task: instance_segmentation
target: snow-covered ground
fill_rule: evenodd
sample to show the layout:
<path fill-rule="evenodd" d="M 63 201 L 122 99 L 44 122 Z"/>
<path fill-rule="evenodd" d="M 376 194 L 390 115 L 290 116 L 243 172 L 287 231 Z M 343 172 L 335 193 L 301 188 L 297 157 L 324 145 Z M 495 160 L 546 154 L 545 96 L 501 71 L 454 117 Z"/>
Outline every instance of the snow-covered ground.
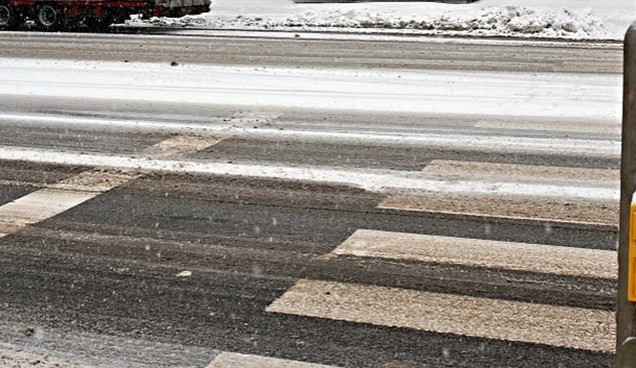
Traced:
<path fill-rule="evenodd" d="M 448 113 L 487 116 L 509 116 L 601 122 L 611 124 L 620 121 L 622 109 L 621 75 L 613 75 L 503 72 L 437 71 L 420 72 L 416 71 L 326 69 L 319 70 L 298 68 L 200 65 L 184 65 L 173 67 L 166 63 L 137 63 L 109 62 L 25 60 L 0 58 L 0 94 L 158 102 L 197 103 L 214 103 L 223 105 L 274 108 L 299 108 L 437 114 Z"/>
<path fill-rule="evenodd" d="M 296 4 L 291 0 L 214 0 L 210 13 L 198 16 L 191 16 L 178 19 L 153 19 L 149 22 L 133 21 L 132 24 L 193 27 L 223 29 L 326 31 L 418 34 L 470 36 L 489 36 L 621 40 L 629 24 L 636 19 L 636 0 L 516 0 L 482 0 L 469 4 L 452 4 L 405 2 L 330 4 Z"/>

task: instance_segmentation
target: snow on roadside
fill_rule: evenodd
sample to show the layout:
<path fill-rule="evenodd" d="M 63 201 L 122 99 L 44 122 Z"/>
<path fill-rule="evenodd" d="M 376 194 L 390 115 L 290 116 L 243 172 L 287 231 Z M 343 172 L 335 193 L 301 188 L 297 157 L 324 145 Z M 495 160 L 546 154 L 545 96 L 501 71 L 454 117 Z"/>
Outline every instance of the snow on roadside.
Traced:
<path fill-rule="evenodd" d="M 636 16 L 636 2 L 612 0 L 564 0 L 553 6 L 544 0 L 528 0 L 523 6 L 511 5 L 514 0 L 485 0 L 470 4 L 412 3 L 302 4 L 295 4 L 288 0 L 217 0 L 208 14 L 175 19 L 155 18 L 145 22 L 135 21 L 130 24 L 182 27 L 252 30 L 275 30 L 360 32 L 471 36 L 494 36 L 536 38 L 597 39 L 618 40 L 622 38 L 627 27 Z"/>

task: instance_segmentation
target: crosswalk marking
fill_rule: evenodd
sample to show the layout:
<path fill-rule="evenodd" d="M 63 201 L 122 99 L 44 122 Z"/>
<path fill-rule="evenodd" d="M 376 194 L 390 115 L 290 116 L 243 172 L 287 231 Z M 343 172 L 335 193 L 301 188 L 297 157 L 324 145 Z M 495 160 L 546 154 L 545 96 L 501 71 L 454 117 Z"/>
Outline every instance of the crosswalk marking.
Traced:
<path fill-rule="evenodd" d="M 17 231 L 24 226 L 12 223 L 8 223 L 0 221 L 0 238 L 4 237 L 12 233 Z"/>
<path fill-rule="evenodd" d="M 162 158 L 172 157 L 179 154 L 184 154 L 193 153 L 204 149 L 221 142 L 225 138 L 210 136 L 190 136 L 178 135 L 160 142 L 144 150 L 142 155 L 157 159 Z"/>
<path fill-rule="evenodd" d="M 618 220 L 618 201 L 606 198 L 581 195 L 575 199 L 577 190 L 582 193 L 610 191 L 618 193 L 619 177 L 619 170 L 544 166 L 445 160 L 433 160 L 423 170 L 424 174 L 444 179 L 450 184 L 467 181 L 493 188 L 490 193 L 474 191 L 476 195 L 459 192 L 433 192 L 414 194 L 399 193 L 390 195 L 378 205 L 379 208 L 412 211 L 419 211 L 516 219 L 526 219 L 617 226 Z M 564 184 L 571 187 L 568 195 L 548 195 L 548 186 L 552 187 Z M 521 190 L 524 185 L 531 184 L 545 184 L 543 191 Z M 507 184 L 514 183 L 520 190 L 515 191 L 504 191 L 500 189 Z M 529 201 L 526 197 L 542 197 Z"/>
<path fill-rule="evenodd" d="M 99 195 L 140 177 L 146 173 L 142 170 L 130 169 L 125 170 L 113 169 L 93 169 L 65 179 L 17 199 L 0 207 L 0 238 L 15 232 L 26 226 L 37 223 L 64 212 Z M 150 147 L 141 152 L 147 157 L 155 158 L 195 152 L 220 142 L 219 138 L 211 137 L 175 136 Z"/>
<path fill-rule="evenodd" d="M 577 248 L 474 239 L 368 230 L 357 230 L 353 235 L 332 252 L 335 255 L 345 255 L 418 261 L 512 270 L 564 275 L 616 279 L 618 274 L 617 265 L 617 251 Z"/>
<path fill-rule="evenodd" d="M 124 184 L 143 175 L 143 172 L 136 170 L 119 170 L 111 169 L 107 170 L 93 169 L 62 180 L 57 183 L 48 185 L 46 189 L 57 189 L 61 191 L 83 192 L 89 192 L 102 193 Z"/>
<path fill-rule="evenodd" d="M 549 182 L 560 181 L 574 181 L 609 182 L 618 185 L 619 177 L 619 170 L 544 166 L 498 163 L 465 161 L 443 160 L 434 160 L 425 167 L 424 172 L 431 173 L 437 173 L 449 176 L 467 178 L 481 177 L 484 178 L 506 178 L 517 181 L 522 180 L 529 180 L 534 181 L 541 180 Z"/>
<path fill-rule="evenodd" d="M 93 198 L 102 192 L 96 191 L 82 191 L 53 189 L 45 188 L 29 194 L 5 205 L 0 208 L 0 229 L 6 229 L 0 235 L 0 237 L 4 236 L 25 226 L 39 222 L 59 214 L 88 200 Z"/>
<path fill-rule="evenodd" d="M 402 194 L 389 196 L 378 204 L 377 208 L 407 211 L 417 211 L 500 218 L 557 222 L 573 222 L 581 224 L 618 226 L 618 203 L 563 200 L 546 198 L 539 200 L 530 201 L 526 198 L 512 197 L 478 196 L 455 194 L 432 194 L 412 195 Z"/>
<path fill-rule="evenodd" d="M 175 173 L 185 173 L 215 175 L 229 175 L 256 178 L 281 179 L 347 185 L 378 193 L 396 193 L 405 191 L 421 193 L 428 192 L 444 194 L 466 194 L 508 196 L 528 196 L 574 200 L 585 200 L 617 203 L 620 196 L 620 187 L 612 185 L 600 186 L 595 183 L 588 185 L 567 182 L 549 183 L 516 182 L 508 180 L 495 181 L 475 180 L 457 180 L 419 172 L 396 170 L 368 169 L 356 169 L 337 167 L 302 167 L 291 165 L 272 165 L 268 163 L 231 163 L 216 161 L 178 160 L 152 160 L 121 155 L 90 154 L 78 155 L 74 153 L 51 150 L 6 147 L 0 146 L 0 160 L 23 160 L 42 163 L 137 169 Z"/>
<path fill-rule="evenodd" d="M 610 311 L 456 295 L 379 286 L 304 279 L 299 281 L 284 294 L 266 308 L 266 312 L 339 320 L 383 326 L 407 328 L 438 333 L 447 333 L 499 340 L 550 345 L 554 346 L 605 352 L 614 352 L 615 327 L 614 312 Z M 611 251 L 437 236 L 360 229 L 331 253 L 325 256 L 326 260 L 340 256 L 368 257 L 450 264 L 550 274 L 613 279 L 617 278 L 616 251 Z"/>
<path fill-rule="evenodd" d="M 481 120 L 474 126 L 478 128 L 516 130 L 522 130 L 527 131 L 531 130 L 536 131 L 565 132 L 602 134 L 621 135 L 621 128 L 620 124 L 585 124 L 579 123 L 575 124 L 561 123 L 556 124 L 536 121 L 521 121 L 499 120 Z"/>
<path fill-rule="evenodd" d="M 226 352 L 222 352 L 213 360 L 207 368 L 336 368 L 336 367 L 310 363 L 273 358 L 261 356 Z"/>
<path fill-rule="evenodd" d="M 559 306 L 554 306 L 444 294 L 375 286 L 310 280 L 300 280 L 281 297 L 266 308 L 268 312 L 279 313 L 414 329 L 440 333 L 449 333 L 484 338 L 551 345 L 556 346 L 607 352 L 614 352 L 615 338 L 614 312 Z"/>

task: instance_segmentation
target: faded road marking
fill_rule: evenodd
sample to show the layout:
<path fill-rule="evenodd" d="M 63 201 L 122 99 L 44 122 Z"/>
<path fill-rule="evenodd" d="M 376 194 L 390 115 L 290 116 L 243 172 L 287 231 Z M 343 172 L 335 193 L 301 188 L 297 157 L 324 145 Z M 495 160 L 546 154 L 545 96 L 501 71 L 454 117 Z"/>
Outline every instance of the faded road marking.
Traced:
<path fill-rule="evenodd" d="M 431 194 L 422 195 L 410 195 L 406 194 L 389 196 L 379 204 L 378 208 L 406 211 L 417 211 L 513 219 L 564 222 L 592 225 L 618 226 L 618 203 L 566 200 L 543 198 L 505 197 L 451 194 Z"/>
<path fill-rule="evenodd" d="M 549 182 L 560 181 L 566 181 L 597 182 L 600 184 L 607 182 L 618 183 L 620 179 L 620 174 L 619 170 L 544 166 L 538 165 L 527 165 L 481 162 L 444 160 L 434 160 L 422 170 L 427 173 L 437 173 L 441 175 L 464 178 L 504 178 L 507 180 L 545 181 Z"/>
<path fill-rule="evenodd" d="M 223 352 L 214 359 L 207 368 L 335 368 L 337 367 L 310 363 L 273 358 L 261 356 Z"/>
<path fill-rule="evenodd" d="M 154 159 L 161 158 L 166 158 L 173 157 L 180 154 L 188 154 L 197 152 L 219 143 L 225 139 L 220 137 L 202 136 L 196 136 L 178 135 L 158 143 L 144 150 L 143 154 Z"/>
<path fill-rule="evenodd" d="M 621 135 L 621 128 L 620 124 L 590 124 L 580 123 L 574 124 L 560 123 L 556 124 L 552 122 L 524 121 L 494 120 L 481 120 L 474 126 L 477 128 L 493 129 L 516 130 L 521 130 L 526 131 L 530 130 L 537 131 L 562 132 L 583 133 Z"/>
<path fill-rule="evenodd" d="M 617 279 L 617 252 L 615 251 L 554 246 L 538 244 L 520 243 L 464 238 L 391 232 L 372 230 L 358 230 L 331 253 L 341 256 L 369 257 L 402 260 L 408 260 L 468 266 L 552 274 L 613 279 Z"/>
<path fill-rule="evenodd" d="M 288 314 L 412 329 L 502 340 L 552 345 L 556 346 L 607 352 L 613 352 L 615 344 L 615 323 L 614 312 L 561 306 L 552 306 L 519 302 L 425 292 L 394 288 L 309 280 L 301 280 L 281 297 L 275 301 L 267 308 L 267 312 Z"/>

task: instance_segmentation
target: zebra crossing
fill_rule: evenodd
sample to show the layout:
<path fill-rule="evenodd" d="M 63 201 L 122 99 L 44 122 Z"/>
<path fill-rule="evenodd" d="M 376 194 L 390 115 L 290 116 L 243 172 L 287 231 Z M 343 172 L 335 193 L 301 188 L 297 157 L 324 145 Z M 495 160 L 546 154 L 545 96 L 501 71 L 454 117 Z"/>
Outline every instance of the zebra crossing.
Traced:
<path fill-rule="evenodd" d="M 595 351 L 614 352 L 615 326 L 613 311 L 541 304 L 437 293 L 370 285 L 302 279 L 267 308 L 268 312 L 289 314 L 370 324 L 519 342 L 524 342 Z M 427 267 L 425 262 L 466 265 L 542 273 L 551 273 L 609 279 L 616 278 L 616 251 L 572 248 L 553 246 L 486 241 L 474 239 L 455 239 L 422 235 L 359 230 L 328 257 L 349 257 L 380 258 L 402 261 L 420 262 L 412 267 Z"/>
<path fill-rule="evenodd" d="M 267 312 L 311 317 L 466 336 L 612 353 L 615 349 L 615 311 L 572 306 L 557 305 L 456 294 L 449 294 L 367 284 L 308 279 L 301 279 L 267 308 Z M 583 248 L 386 231 L 359 229 L 323 259 L 330 260 L 341 258 L 379 260 L 406 263 L 411 267 L 426 267 L 432 264 L 573 277 L 588 280 L 617 280 L 617 254 L 615 250 Z M 383 209 L 476 215 L 498 220 L 529 220 L 545 222 L 547 227 L 553 222 L 585 226 L 616 227 L 617 203 L 602 201 L 584 201 L 519 197 L 449 196 L 427 193 L 422 195 L 399 194 L 387 196 L 377 207 Z M 515 180 L 549 183 L 557 182 L 609 187 L 617 185 L 618 170 L 548 167 L 434 160 L 423 171 L 437 174 L 446 178 L 482 180 Z"/>
<path fill-rule="evenodd" d="M 297 282 L 265 308 L 265 312 L 275 315 L 288 315 L 462 336 L 604 353 L 613 353 L 615 331 L 614 312 L 606 308 L 597 308 L 571 302 L 560 304 L 514 298 L 509 294 L 496 294 L 507 285 L 493 284 L 488 295 L 479 295 L 479 290 L 464 293 L 456 288 L 447 293 L 397 285 L 390 286 L 361 281 L 353 282 L 300 277 Z M 540 225 L 536 227 L 548 235 L 553 224 L 609 229 L 617 226 L 617 203 L 611 197 L 617 190 L 617 170 L 592 168 L 550 167 L 534 165 L 444 160 L 432 160 L 420 173 L 409 173 L 407 179 L 436 181 L 440 187 L 449 182 L 463 182 L 463 189 L 458 192 L 402 190 L 409 185 L 396 184 L 399 190 L 376 189 L 385 196 L 377 203 L 376 210 L 408 215 L 422 213 L 482 217 L 495 222 L 525 221 Z M 586 282 L 597 280 L 613 282 L 616 278 L 616 251 L 606 248 L 579 248 L 579 242 L 569 246 L 488 239 L 487 230 L 482 238 L 358 228 L 346 240 L 318 258 L 326 262 L 348 259 L 390 262 L 410 267 L 453 266 L 469 278 L 474 270 L 564 277 L 573 282 L 572 289 L 581 289 Z M 0 208 L 0 237 L 62 212 L 112 189 L 136 179 L 153 169 L 111 170 L 91 170 L 46 187 Z M 207 368 L 228 367 L 252 367 L 327 368 L 332 366 L 228 351 L 217 354 Z M 215 137 L 186 138 L 177 136 L 143 151 L 151 159 L 161 159 L 195 152 L 222 142 Z M 525 195 L 510 195 L 524 190 L 509 190 L 507 195 L 498 195 L 498 185 L 504 184 L 513 186 L 518 181 L 535 191 Z M 543 198 L 536 194 L 546 187 L 565 187 L 570 196 Z M 488 194 L 471 193 L 470 183 L 478 183 Z M 398 176 L 378 176 L 378 184 L 389 183 Z M 587 198 L 595 189 L 605 194 Z M 312 178 L 313 173 L 302 173 Z"/>

